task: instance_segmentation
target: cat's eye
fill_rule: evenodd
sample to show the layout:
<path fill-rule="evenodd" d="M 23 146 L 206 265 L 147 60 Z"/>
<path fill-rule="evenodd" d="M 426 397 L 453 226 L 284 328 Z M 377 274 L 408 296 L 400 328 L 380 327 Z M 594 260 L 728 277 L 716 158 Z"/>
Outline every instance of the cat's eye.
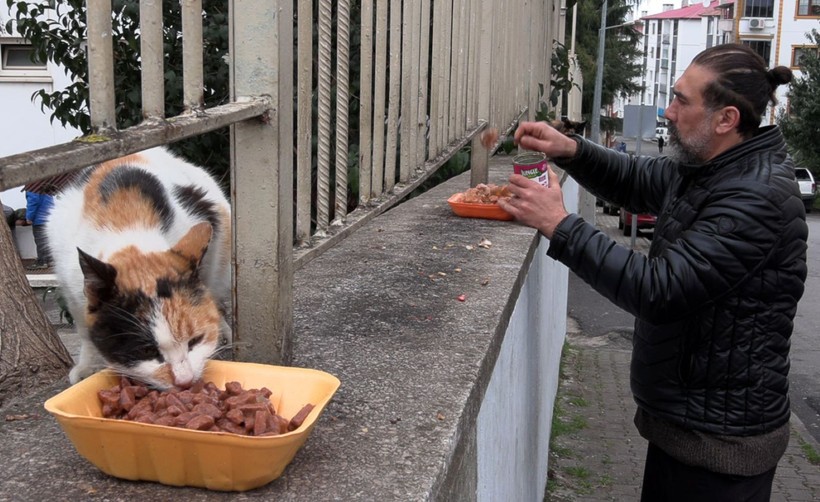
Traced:
<path fill-rule="evenodd" d="M 157 360 L 164 363 L 164 358 L 156 345 L 145 345 L 138 350 L 139 354 L 139 358 L 145 360 Z"/>
<path fill-rule="evenodd" d="M 188 341 L 188 350 L 190 350 L 197 345 L 203 341 L 204 337 L 204 335 L 200 335 Z"/>

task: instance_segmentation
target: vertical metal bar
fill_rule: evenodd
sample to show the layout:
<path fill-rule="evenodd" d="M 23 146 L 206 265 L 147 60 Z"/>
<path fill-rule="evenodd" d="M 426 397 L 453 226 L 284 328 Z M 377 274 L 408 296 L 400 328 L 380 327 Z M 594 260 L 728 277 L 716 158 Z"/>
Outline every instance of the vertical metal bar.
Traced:
<path fill-rule="evenodd" d="M 420 57 L 419 66 L 420 72 L 419 76 L 418 107 L 418 115 L 417 126 L 418 130 L 417 141 L 417 161 L 420 165 L 426 161 L 426 152 L 428 124 L 428 108 L 427 104 L 429 91 L 429 82 L 430 38 L 430 0 L 421 0 L 421 11 L 420 28 L 421 32 L 419 56 Z"/>
<path fill-rule="evenodd" d="M 418 122 L 419 97 L 420 93 L 419 85 L 420 69 L 419 63 L 420 57 L 420 21 L 421 17 L 419 0 L 412 2 L 407 2 L 411 4 L 410 32 L 411 38 L 409 50 L 410 66 L 409 95 L 410 99 L 409 114 L 406 118 L 408 124 L 409 140 L 407 147 L 409 162 L 408 167 L 411 173 L 418 168 L 421 163 L 418 157 L 418 135 L 419 131 Z M 403 139 L 403 147 L 405 142 Z"/>
<path fill-rule="evenodd" d="M 410 179 L 411 158 L 410 141 L 413 121 L 415 117 L 412 113 L 413 94 L 416 90 L 412 88 L 412 74 L 417 60 L 413 61 L 412 42 L 413 38 L 412 21 L 412 12 L 415 1 L 404 1 L 403 6 L 402 18 L 401 67 L 401 95 L 400 138 L 400 181 L 404 182 Z"/>
<path fill-rule="evenodd" d="M 478 77 L 476 92 L 478 100 L 478 118 L 493 123 L 491 117 L 491 99 L 493 72 L 492 64 L 493 60 L 492 46 L 493 42 L 493 19 L 495 18 L 493 6 L 493 0 L 480 0 L 482 14 L 479 18 L 478 45 L 477 53 Z M 479 183 L 486 183 L 488 179 L 488 155 L 476 136 L 472 143 L 471 164 L 471 186 L 475 186 Z"/>
<path fill-rule="evenodd" d="M 298 82 L 297 87 L 297 145 L 296 162 L 297 170 L 296 221 L 295 236 L 297 245 L 308 245 L 310 241 L 312 181 L 312 112 L 313 46 L 313 0 L 299 0 L 298 6 L 297 25 L 298 36 L 297 47 L 298 54 L 297 61 Z"/>
<path fill-rule="evenodd" d="M 377 151 L 373 138 L 375 129 L 377 135 L 380 127 L 383 135 L 383 124 L 373 117 L 379 114 L 378 104 L 374 104 L 373 99 L 373 9 L 373 0 L 363 0 L 361 6 L 361 46 L 359 119 L 360 128 L 359 147 L 358 157 L 359 163 L 359 204 L 366 204 L 379 189 L 373 187 L 376 176 L 374 172 L 379 169 L 372 160 Z M 376 76 L 383 75 L 384 71 L 377 71 Z M 377 3 L 384 9 L 384 1 Z M 377 69 L 380 65 L 377 55 L 376 60 Z M 378 41 L 376 47 L 377 53 L 380 48 Z M 378 96 L 378 84 L 374 85 Z"/>
<path fill-rule="evenodd" d="M 163 64 L 164 56 L 163 23 L 162 14 L 163 16 L 162 4 L 161 0 L 140 0 L 140 29 L 141 51 L 140 55 L 141 67 L 142 112 L 145 119 L 162 119 L 165 115 L 164 80 Z"/>
<path fill-rule="evenodd" d="M 87 9 L 88 53 L 89 77 L 89 97 L 91 125 L 94 131 L 102 132 L 116 129 L 115 101 L 113 63 L 112 18 L 111 0 L 87 0 Z"/>
<path fill-rule="evenodd" d="M 440 146 L 438 139 L 438 132 L 440 129 L 440 118 L 439 114 L 440 106 L 441 82 L 441 74 L 442 70 L 441 65 L 442 56 L 441 51 L 442 42 L 441 31 L 442 8 L 443 2 L 436 0 L 433 4 L 433 12 L 430 24 L 432 28 L 432 38 L 430 80 L 430 109 L 429 113 L 430 127 L 428 134 L 429 138 L 429 158 L 434 158 L 439 154 Z"/>
<path fill-rule="evenodd" d="M 336 128 L 336 162 L 335 166 L 336 188 L 335 220 L 342 221 L 347 215 L 348 162 L 349 102 L 349 54 L 350 32 L 350 0 L 339 0 L 337 6 L 337 65 Z"/>
<path fill-rule="evenodd" d="M 461 14 L 462 0 L 454 0 L 453 5 L 452 32 L 451 63 L 450 95 L 449 110 L 449 134 L 447 138 L 447 144 L 459 138 L 463 125 L 459 123 L 459 115 L 462 102 L 462 98 L 460 90 L 461 66 L 461 33 L 462 29 Z"/>
<path fill-rule="evenodd" d="M 317 158 L 318 170 L 317 177 L 316 218 L 316 236 L 325 236 L 329 225 L 330 187 L 330 143 L 331 129 L 330 125 L 331 103 L 331 53 L 332 37 L 331 33 L 332 13 L 332 6 L 330 1 L 319 2 L 318 79 L 318 139 Z"/>
<path fill-rule="evenodd" d="M 183 48 L 183 98 L 186 111 L 198 110 L 204 106 L 204 98 L 202 26 L 202 0 L 182 0 L 181 8 L 182 12 Z"/>
<path fill-rule="evenodd" d="M 532 2 L 525 2 L 522 7 L 528 27 L 525 35 L 527 39 L 528 83 L 526 91 L 526 102 L 529 108 L 532 119 L 535 120 L 540 98 L 538 91 L 539 77 L 543 80 L 546 78 L 548 80 L 539 82 L 544 84 L 545 93 L 549 86 L 548 73 L 543 73 L 539 71 L 543 68 L 537 64 L 538 55 L 542 54 L 551 50 L 550 46 L 544 46 L 539 43 L 542 41 L 541 37 L 549 27 L 542 24 L 533 16 L 535 8 Z"/>
<path fill-rule="evenodd" d="M 475 89 L 477 81 L 476 62 L 476 50 L 477 42 L 476 37 L 478 18 L 478 10 L 475 5 L 475 0 L 468 0 L 468 40 L 467 63 L 467 75 L 466 102 L 465 117 L 468 129 L 473 127 L 477 124 L 476 108 L 477 100 L 475 94 Z"/>
<path fill-rule="evenodd" d="M 443 12 L 442 27 L 442 35 L 444 43 L 442 50 L 443 57 L 442 66 L 443 70 L 442 75 L 442 97 L 440 105 L 441 120 L 440 122 L 441 126 L 439 134 L 439 143 L 443 148 L 450 143 L 450 118 L 451 82 L 453 78 L 452 51 L 452 28 L 453 0 L 444 0 L 442 7 Z"/>
<path fill-rule="evenodd" d="M 468 50 L 467 45 L 468 41 L 469 21 L 467 7 L 467 0 L 459 0 L 460 4 L 460 20 L 461 26 L 459 36 L 459 76 L 458 80 L 459 98 L 459 103 L 457 107 L 457 122 L 459 125 L 458 137 L 462 137 L 467 130 L 466 116 L 467 102 L 467 95 L 466 91 L 467 87 L 467 60 Z"/>
<path fill-rule="evenodd" d="M 374 74 L 373 123 L 372 176 L 371 182 L 372 192 L 371 196 L 378 196 L 383 191 L 385 174 L 384 162 L 385 156 L 385 133 L 387 69 L 387 59 L 388 33 L 387 26 L 389 10 L 389 2 L 382 0 L 376 4 L 375 57 L 374 64 L 377 69 Z"/>
<path fill-rule="evenodd" d="M 231 80 L 234 84 L 231 94 L 233 101 L 241 101 L 249 96 L 270 96 L 271 107 L 266 119 L 237 123 L 232 130 L 232 196 L 234 235 L 234 357 L 239 360 L 266 363 L 287 364 L 290 358 L 293 317 L 292 289 L 293 285 L 293 169 L 293 11 L 292 1 L 252 0 L 230 0 L 230 34 Z"/>
<path fill-rule="evenodd" d="M 402 36 L 402 0 L 390 0 L 390 66 L 389 70 L 390 74 L 389 83 L 390 89 L 389 94 L 385 172 L 385 183 L 384 190 L 389 191 L 394 187 L 397 168 L 396 164 L 398 152 L 398 134 L 399 112 L 401 96 L 401 58 L 402 50 L 401 46 Z"/>

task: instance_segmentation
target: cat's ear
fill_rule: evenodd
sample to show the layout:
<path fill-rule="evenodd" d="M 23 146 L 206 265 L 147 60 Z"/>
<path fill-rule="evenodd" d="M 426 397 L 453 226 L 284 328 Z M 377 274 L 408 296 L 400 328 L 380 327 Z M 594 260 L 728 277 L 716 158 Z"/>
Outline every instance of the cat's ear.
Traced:
<path fill-rule="evenodd" d="M 117 274 L 116 268 L 102 261 L 97 259 L 77 248 L 79 255 L 79 263 L 84 276 L 84 292 L 87 299 L 89 308 L 93 310 L 97 306 L 101 303 L 109 300 L 116 295 L 116 288 L 115 281 Z"/>
<path fill-rule="evenodd" d="M 171 251 L 188 260 L 191 264 L 191 270 L 197 270 L 210 242 L 213 233 L 211 225 L 206 222 L 202 222 L 193 226 L 173 247 Z"/>

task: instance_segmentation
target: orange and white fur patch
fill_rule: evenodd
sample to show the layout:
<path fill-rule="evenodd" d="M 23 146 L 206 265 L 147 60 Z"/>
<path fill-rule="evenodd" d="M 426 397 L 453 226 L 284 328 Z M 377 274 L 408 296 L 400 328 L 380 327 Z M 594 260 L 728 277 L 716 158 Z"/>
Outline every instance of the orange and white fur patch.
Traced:
<path fill-rule="evenodd" d="M 105 366 L 158 388 L 187 387 L 200 378 L 206 362 L 231 335 L 222 309 L 230 300 L 231 274 L 231 223 L 230 206 L 220 187 L 206 171 L 183 160 L 160 147 L 87 168 L 77 181 L 57 196 L 47 224 L 47 235 L 62 293 L 74 318 L 81 341 L 80 357 L 68 376 L 74 384 Z"/>

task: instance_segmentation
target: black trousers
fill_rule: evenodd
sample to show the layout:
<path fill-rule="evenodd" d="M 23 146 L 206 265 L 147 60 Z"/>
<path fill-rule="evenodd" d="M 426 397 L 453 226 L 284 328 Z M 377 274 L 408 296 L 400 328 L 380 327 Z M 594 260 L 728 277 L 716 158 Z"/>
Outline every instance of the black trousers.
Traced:
<path fill-rule="evenodd" d="M 50 250 L 48 246 L 46 234 L 45 225 L 32 225 L 32 231 L 35 243 L 37 255 L 37 264 L 43 265 L 50 264 L 52 261 Z"/>
<path fill-rule="evenodd" d="M 686 465 L 668 455 L 652 443 L 649 443 L 644 473 L 641 502 L 766 502 L 770 500 L 772 484 L 776 468 L 759 475 L 749 477 L 716 473 L 703 468 Z"/>

